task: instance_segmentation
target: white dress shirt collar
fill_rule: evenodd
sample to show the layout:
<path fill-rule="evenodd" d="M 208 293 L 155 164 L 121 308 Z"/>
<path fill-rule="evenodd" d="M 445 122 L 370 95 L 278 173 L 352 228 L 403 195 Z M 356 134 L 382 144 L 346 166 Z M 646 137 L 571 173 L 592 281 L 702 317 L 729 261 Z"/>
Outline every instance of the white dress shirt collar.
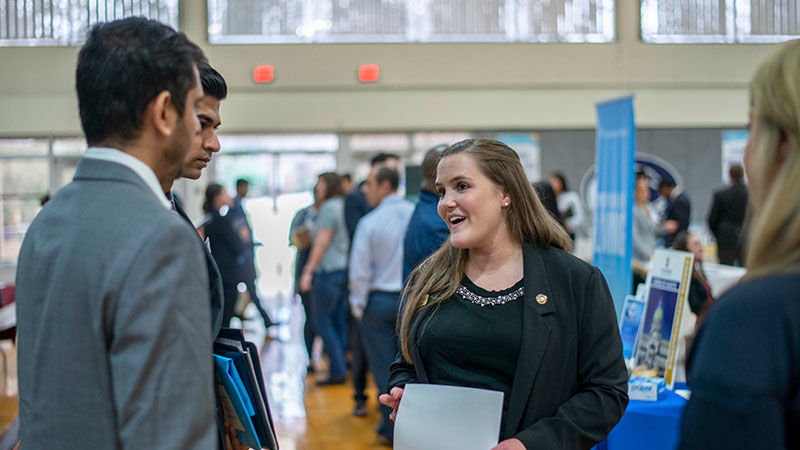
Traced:
<path fill-rule="evenodd" d="M 172 205 L 165 195 L 159 182 L 153 170 L 143 162 L 136 158 L 118 149 L 101 147 L 91 147 L 86 150 L 84 158 L 107 161 L 123 165 L 131 169 L 141 178 L 163 206 L 168 209 L 172 209 Z"/>

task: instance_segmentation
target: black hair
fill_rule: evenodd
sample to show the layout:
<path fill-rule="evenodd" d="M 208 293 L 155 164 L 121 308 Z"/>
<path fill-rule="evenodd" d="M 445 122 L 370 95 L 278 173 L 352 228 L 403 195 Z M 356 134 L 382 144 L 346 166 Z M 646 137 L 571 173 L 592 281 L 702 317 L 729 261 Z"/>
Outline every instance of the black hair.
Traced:
<path fill-rule="evenodd" d="M 206 187 L 205 196 L 203 207 L 204 212 L 209 213 L 215 210 L 214 205 L 214 199 L 223 191 L 223 186 L 217 183 L 211 183 Z"/>
<path fill-rule="evenodd" d="M 665 187 L 673 188 L 676 187 L 676 183 L 673 180 L 665 178 L 660 181 L 659 186 L 659 190 Z"/>
<path fill-rule="evenodd" d="M 386 161 L 389 159 L 399 159 L 399 158 L 396 154 L 384 153 L 379 153 L 378 155 L 374 156 L 371 160 L 371 166 L 373 167 L 378 164 Z"/>
<path fill-rule="evenodd" d="M 220 73 L 208 64 L 202 64 L 198 68 L 203 91 L 205 95 L 214 97 L 219 100 L 224 100 L 227 96 L 227 85 L 225 80 Z"/>
<path fill-rule="evenodd" d="M 553 172 L 549 175 L 559 180 L 561 184 L 561 192 L 569 192 L 569 190 L 565 175 L 563 173 L 559 172 Z"/>
<path fill-rule="evenodd" d="M 151 101 L 162 91 L 168 91 L 171 96 L 171 101 L 180 116 L 184 114 L 186 95 L 195 85 L 194 67 L 205 63 L 205 57 L 201 49 L 187 38 L 184 34 L 158 22 L 141 17 L 131 17 L 120 20 L 97 23 L 90 29 L 87 41 L 79 52 L 76 73 L 76 85 L 81 123 L 88 145 L 95 145 L 111 138 L 126 142 L 137 138 L 140 132 L 144 113 Z"/>
<path fill-rule="evenodd" d="M 744 177 L 744 170 L 742 166 L 738 164 L 734 164 L 729 167 L 729 175 L 732 181 L 737 182 L 737 183 L 743 181 Z"/>
<path fill-rule="evenodd" d="M 375 178 L 378 184 L 379 185 L 386 181 L 388 181 L 392 190 L 393 191 L 397 191 L 399 184 L 399 172 L 395 169 L 388 167 L 383 167 L 378 169 L 375 175 Z"/>
<path fill-rule="evenodd" d="M 41 208 L 42 207 L 44 207 L 46 203 L 48 203 L 51 197 L 49 193 L 46 193 L 39 198 Z"/>
<path fill-rule="evenodd" d="M 559 224 L 562 228 L 566 229 L 563 218 L 558 210 L 556 195 L 551 185 L 547 182 L 543 181 L 532 183 L 533 187 L 542 204 L 548 212 Z"/>
<path fill-rule="evenodd" d="M 236 180 L 236 187 L 238 188 L 242 185 L 248 185 L 249 187 L 249 182 L 248 180 L 243 178 L 240 178 Z"/>
<path fill-rule="evenodd" d="M 349 173 L 345 173 L 340 176 L 342 180 L 346 180 L 351 182 L 352 180 L 351 175 Z"/>

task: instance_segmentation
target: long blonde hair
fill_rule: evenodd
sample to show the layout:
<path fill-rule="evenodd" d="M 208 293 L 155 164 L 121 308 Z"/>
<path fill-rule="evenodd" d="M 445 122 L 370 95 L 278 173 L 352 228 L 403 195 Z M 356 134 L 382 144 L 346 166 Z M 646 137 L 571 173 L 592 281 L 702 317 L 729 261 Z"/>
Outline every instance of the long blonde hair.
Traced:
<path fill-rule="evenodd" d="M 517 153 L 503 142 L 487 139 L 466 139 L 452 145 L 442 152 L 440 160 L 453 155 L 466 154 L 474 160 L 482 173 L 508 193 L 511 202 L 506 211 L 507 226 L 513 242 L 521 244 L 529 243 L 544 247 L 552 245 L 565 250 L 569 248 L 570 237 L 543 206 L 526 176 Z M 413 316 L 424 306 L 430 306 L 440 303 L 454 294 L 464 274 L 468 256 L 467 249 L 454 248 L 448 239 L 445 244 L 414 269 L 404 290 L 405 305 L 399 320 L 399 333 L 401 350 L 407 362 L 412 363 L 409 332 Z"/>
<path fill-rule="evenodd" d="M 756 207 L 748 242 L 747 255 L 748 278 L 780 273 L 800 271 L 800 176 L 800 39 L 785 44 L 765 62 L 759 68 L 751 84 L 751 116 L 753 121 L 757 121 L 760 129 L 760 136 L 757 142 L 750 141 L 749 171 L 752 178 L 759 181 L 751 188 L 751 204 Z"/>

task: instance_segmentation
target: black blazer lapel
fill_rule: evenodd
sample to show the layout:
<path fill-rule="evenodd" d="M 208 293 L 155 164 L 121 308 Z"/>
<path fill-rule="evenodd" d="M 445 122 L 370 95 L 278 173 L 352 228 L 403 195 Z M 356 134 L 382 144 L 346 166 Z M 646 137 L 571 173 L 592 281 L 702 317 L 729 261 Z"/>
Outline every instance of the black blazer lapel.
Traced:
<path fill-rule="evenodd" d="M 511 436 L 517 428 L 525 411 L 535 379 L 546 350 L 551 330 L 551 318 L 556 311 L 555 304 L 552 298 L 545 265 L 542 254 L 547 250 L 526 244 L 523 248 L 524 280 L 525 295 L 524 293 L 523 331 L 522 342 L 510 398 L 508 412 L 502 436 Z"/>

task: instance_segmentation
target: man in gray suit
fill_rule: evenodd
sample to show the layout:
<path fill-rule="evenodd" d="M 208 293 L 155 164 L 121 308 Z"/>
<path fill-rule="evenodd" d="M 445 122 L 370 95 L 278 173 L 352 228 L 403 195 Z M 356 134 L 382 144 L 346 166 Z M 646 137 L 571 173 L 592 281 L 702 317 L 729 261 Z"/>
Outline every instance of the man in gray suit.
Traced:
<path fill-rule="evenodd" d="M 95 25 L 78 57 L 76 83 L 82 127 L 90 147 L 80 162 L 72 182 L 59 191 L 31 224 L 20 252 L 17 272 L 18 358 L 21 443 L 25 449 L 52 448 L 211 449 L 217 446 L 214 400 L 208 279 L 204 258 L 193 229 L 172 210 L 164 192 L 180 172 L 200 126 L 195 111 L 203 96 L 196 67 L 205 61 L 202 51 L 182 34 L 156 22 L 139 17 Z"/>

